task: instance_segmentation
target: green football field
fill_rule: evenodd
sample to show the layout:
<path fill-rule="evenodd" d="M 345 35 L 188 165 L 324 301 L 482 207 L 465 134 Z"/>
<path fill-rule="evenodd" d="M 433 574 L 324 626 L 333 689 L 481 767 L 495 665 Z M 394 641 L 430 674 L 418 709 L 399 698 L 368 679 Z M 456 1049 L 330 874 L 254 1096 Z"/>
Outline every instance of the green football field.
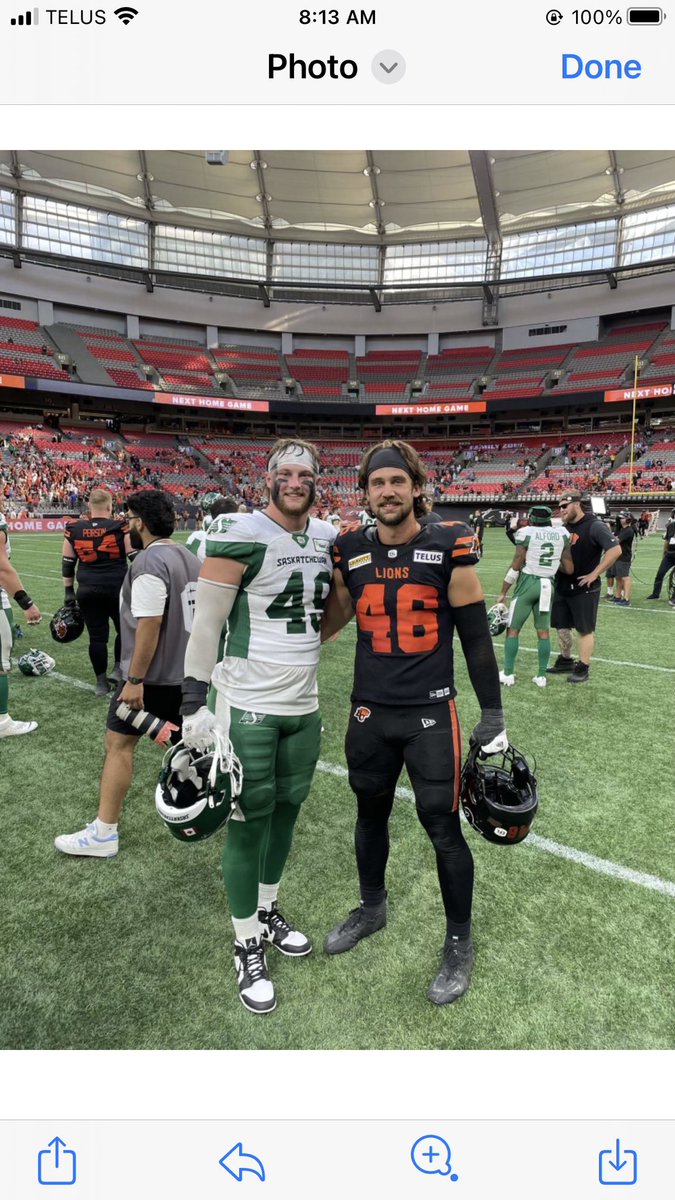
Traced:
<path fill-rule="evenodd" d="M 121 854 L 111 860 L 65 858 L 52 848 L 53 836 L 81 828 L 96 813 L 106 702 L 94 698 L 85 638 L 62 648 L 51 642 L 47 621 L 15 645 L 15 654 L 36 644 L 57 658 L 56 674 L 38 679 L 11 673 L 11 715 L 40 721 L 36 734 L 0 742 L 2 861 L 0 928 L 0 1045 L 4 1048 L 358 1049 L 675 1048 L 675 764 L 673 726 L 675 687 L 675 612 L 665 601 L 646 603 L 663 543 L 655 536 L 638 543 L 632 608 L 602 604 L 590 683 L 575 687 L 555 676 L 543 692 L 530 682 L 536 667 L 534 631 L 526 626 L 516 667 L 517 684 L 504 695 L 510 739 L 536 759 L 541 805 L 532 836 L 520 847 L 494 847 L 467 829 L 476 864 L 474 931 L 477 955 L 471 990 L 459 1004 L 439 1009 L 427 1002 L 426 989 L 437 968 L 445 930 L 431 847 L 418 822 L 405 778 L 392 816 L 388 927 L 346 955 L 330 959 L 320 950 L 324 933 L 358 902 L 352 844 L 354 808 L 342 751 L 355 639 L 352 625 L 323 650 L 320 689 L 325 735 L 312 793 L 301 815 L 279 905 L 316 943 L 312 956 L 294 961 L 269 951 L 279 1008 L 267 1017 L 249 1015 L 239 1002 L 234 984 L 231 928 L 219 872 L 223 832 L 200 846 L 183 846 L 172 839 L 155 814 L 153 792 L 162 752 L 144 738 L 138 749 L 136 774 L 120 824 Z M 13 559 L 26 586 L 46 614 L 61 604 L 60 535 L 12 536 Z M 479 572 L 490 604 L 513 554 L 502 530 L 489 531 Z M 478 717 L 461 652 L 457 653 L 458 708 L 465 736 Z M 496 643 L 500 665 L 504 638 Z"/>

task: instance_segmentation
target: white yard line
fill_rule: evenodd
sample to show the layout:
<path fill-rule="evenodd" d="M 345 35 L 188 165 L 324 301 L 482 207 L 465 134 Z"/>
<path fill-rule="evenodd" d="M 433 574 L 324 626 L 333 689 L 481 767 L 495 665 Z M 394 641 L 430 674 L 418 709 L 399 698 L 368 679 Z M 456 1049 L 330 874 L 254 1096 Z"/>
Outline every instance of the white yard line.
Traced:
<path fill-rule="evenodd" d="M 522 845 L 532 847 L 575 863 L 599 874 L 605 875 L 675 898 L 675 883 L 650 874 L 644 873 L 554 841 L 536 834 L 531 833 Z M 348 779 L 348 773 L 345 767 L 319 760 L 317 767 L 319 771 L 341 779 Z M 396 790 L 396 797 L 413 801 L 414 795 L 410 788 L 399 786 Z"/>
<path fill-rule="evenodd" d="M 675 883 L 647 873 L 641 872 L 532 833 L 524 844 L 585 867 L 590 870 L 675 898 Z M 93 685 L 58 672 L 50 672 L 45 678 L 50 678 L 84 691 L 91 692 L 95 690 Z M 316 765 L 319 771 L 347 781 L 348 775 L 346 767 L 320 760 Z M 408 800 L 414 800 L 413 790 L 400 785 L 396 790 L 396 797 Z"/>

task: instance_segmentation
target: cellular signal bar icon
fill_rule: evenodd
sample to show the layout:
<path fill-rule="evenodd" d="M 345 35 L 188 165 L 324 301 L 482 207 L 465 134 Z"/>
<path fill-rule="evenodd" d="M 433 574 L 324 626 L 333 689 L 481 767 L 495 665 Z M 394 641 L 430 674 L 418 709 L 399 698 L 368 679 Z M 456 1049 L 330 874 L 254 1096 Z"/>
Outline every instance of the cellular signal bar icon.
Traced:
<path fill-rule="evenodd" d="M 39 20 L 39 8 L 35 8 L 32 10 L 27 10 L 26 12 L 15 17 L 10 18 L 10 25 L 15 26 L 26 26 L 37 25 Z"/>

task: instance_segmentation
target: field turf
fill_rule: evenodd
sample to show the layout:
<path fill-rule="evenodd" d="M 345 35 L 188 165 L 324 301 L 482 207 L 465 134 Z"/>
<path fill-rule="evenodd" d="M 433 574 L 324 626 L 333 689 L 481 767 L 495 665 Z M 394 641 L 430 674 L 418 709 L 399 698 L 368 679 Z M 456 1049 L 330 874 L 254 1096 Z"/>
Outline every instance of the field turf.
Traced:
<path fill-rule="evenodd" d="M 40 721 L 35 735 L 0 741 L 2 872 L 0 920 L 0 1046 L 4 1048 L 305 1048 L 464 1048 L 675 1048 L 675 764 L 672 715 L 675 692 L 675 612 L 664 602 L 645 602 L 663 548 L 658 535 L 638 543 L 632 608 L 623 610 L 603 602 L 590 683 L 575 687 L 556 676 L 542 692 L 530 682 L 536 667 L 534 629 L 526 625 L 516 666 L 517 684 L 504 695 L 510 738 L 536 759 L 541 802 L 533 836 L 519 848 L 494 848 L 467 829 L 476 864 L 474 923 L 477 957 L 472 988 L 460 1003 L 438 1010 L 426 1000 L 426 989 L 437 968 L 445 929 L 430 844 L 418 823 L 405 778 L 392 820 L 388 928 L 346 955 L 329 960 L 320 949 L 324 933 L 357 902 L 352 842 L 354 805 L 344 772 L 343 742 L 355 640 L 352 626 L 323 651 L 319 686 L 325 730 L 320 767 L 303 812 L 280 898 L 282 908 L 316 943 L 312 956 L 295 962 L 269 951 L 279 1008 L 266 1018 L 247 1014 L 237 998 L 231 958 L 232 936 L 219 870 L 223 834 L 192 848 L 173 841 L 155 814 L 153 794 L 161 752 L 144 738 L 137 752 L 137 771 L 121 822 L 121 851 L 113 861 L 68 858 L 53 850 L 53 836 L 81 828 L 96 812 L 106 701 L 94 699 L 85 637 L 67 647 L 54 646 L 46 622 L 15 645 L 17 655 L 34 644 L 55 655 L 56 675 L 33 679 L 11 672 L 10 712 Z M 60 535 L 12 536 L 13 559 L 26 586 L 46 614 L 61 604 Z M 490 604 L 513 554 L 502 530 L 489 531 L 480 573 Z M 457 652 L 458 709 L 465 736 L 477 719 L 477 705 Z"/>

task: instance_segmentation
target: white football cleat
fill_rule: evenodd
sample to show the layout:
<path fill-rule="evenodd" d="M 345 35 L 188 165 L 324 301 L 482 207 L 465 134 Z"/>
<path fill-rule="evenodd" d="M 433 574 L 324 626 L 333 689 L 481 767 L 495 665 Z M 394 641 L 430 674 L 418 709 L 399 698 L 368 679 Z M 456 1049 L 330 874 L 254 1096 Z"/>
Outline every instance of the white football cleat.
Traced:
<path fill-rule="evenodd" d="M 508 675 L 501 671 L 499 672 L 500 683 L 508 687 L 514 686 L 515 682 L 515 674 Z"/>
<path fill-rule="evenodd" d="M 534 684 L 541 688 L 545 688 L 547 684 L 547 680 L 545 676 L 536 676 L 531 680 Z"/>
<path fill-rule="evenodd" d="M 84 829 L 75 833 L 57 836 L 54 840 L 54 845 L 56 849 L 63 853 L 76 856 L 86 856 L 107 858 L 116 856 L 119 849 L 119 837 L 117 832 L 104 838 L 99 837 L 96 832 L 96 823 L 92 822 Z"/>
<path fill-rule="evenodd" d="M 0 720 L 0 737 L 18 736 L 34 732 L 38 727 L 37 721 L 20 721 L 14 720 L 8 715 L 4 715 Z"/>

